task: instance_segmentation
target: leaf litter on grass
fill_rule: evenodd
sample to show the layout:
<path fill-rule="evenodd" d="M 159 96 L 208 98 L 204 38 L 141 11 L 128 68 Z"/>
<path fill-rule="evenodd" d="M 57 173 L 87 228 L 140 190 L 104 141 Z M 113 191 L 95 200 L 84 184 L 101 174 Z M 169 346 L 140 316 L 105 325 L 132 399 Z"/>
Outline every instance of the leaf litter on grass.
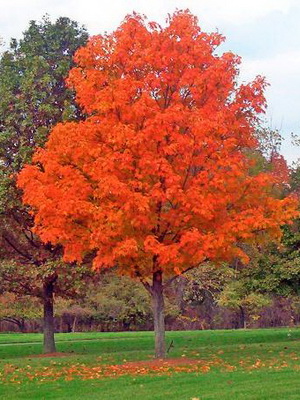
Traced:
<path fill-rule="evenodd" d="M 209 360 L 205 360 L 182 358 L 173 359 L 151 360 L 132 362 L 127 362 L 112 365 L 104 364 L 88 365 L 84 363 L 75 363 L 67 366 L 55 361 L 51 361 L 49 366 L 40 367 L 28 365 L 21 367 L 11 364 L 5 364 L 2 372 L 0 372 L 0 382 L 9 384 L 12 383 L 19 384 L 32 381 L 37 382 L 48 382 L 60 380 L 70 381 L 75 379 L 84 380 L 88 380 L 117 377 L 127 375 L 132 376 L 155 375 L 173 375 L 179 373 L 187 373 L 204 374 L 213 370 L 217 370 L 231 372 L 238 370 L 243 370 L 249 372 L 260 369 L 265 369 L 280 370 L 284 368 L 292 368 L 296 370 L 300 370 L 299 359 L 296 354 L 291 353 L 289 359 L 280 359 L 273 357 L 268 360 L 255 359 L 248 357 L 239 360 L 236 365 L 229 363 L 216 355 Z"/>

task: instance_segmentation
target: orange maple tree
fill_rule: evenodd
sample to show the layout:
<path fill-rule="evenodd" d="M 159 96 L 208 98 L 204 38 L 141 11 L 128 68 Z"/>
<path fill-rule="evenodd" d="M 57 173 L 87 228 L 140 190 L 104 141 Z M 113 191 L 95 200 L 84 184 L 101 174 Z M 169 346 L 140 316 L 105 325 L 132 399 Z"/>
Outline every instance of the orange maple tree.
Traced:
<path fill-rule="evenodd" d="M 32 165 L 28 165 L 19 175 L 18 184 L 24 191 L 24 202 L 32 206 L 35 214 L 35 229 L 43 241 L 63 245 L 65 261 L 79 261 L 89 252 L 95 251 L 94 267 L 100 269 L 117 265 L 121 273 L 140 279 L 152 296 L 156 339 L 156 357 L 165 356 L 164 331 L 164 288 L 167 280 L 206 261 L 230 260 L 234 257 L 246 258 L 240 246 L 240 242 L 251 242 L 260 236 L 280 238 L 280 225 L 290 220 L 295 214 L 295 203 L 289 198 L 281 200 L 272 197 L 271 188 L 276 178 L 270 174 L 249 175 L 250 160 L 245 156 L 245 149 L 255 149 L 257 145 L 254 135 L 259 113 L 264 112 L 265 100 L 263 93 L 266 84 L 262 76 L 247 84 L 237 85 L 240 59 L 232 53 L 216 54 L 215 50 L 225 39 L 218 33 L 207 34 L 201 31 L 196 17 L 188 11 L 178 11 L 168 18 L 167 27 L 162 27 L 135 13 L 127 17 L 117 30 L 111 34 L 92 37 L 86 46 L 78 50 L 75 59 L 77 66 L 70 71 L 68 84 L 77 91 L 77 100 L 88 115 L 85 121 L 58 124 L 53 130 L 45 147 L 36 152 Z"/>

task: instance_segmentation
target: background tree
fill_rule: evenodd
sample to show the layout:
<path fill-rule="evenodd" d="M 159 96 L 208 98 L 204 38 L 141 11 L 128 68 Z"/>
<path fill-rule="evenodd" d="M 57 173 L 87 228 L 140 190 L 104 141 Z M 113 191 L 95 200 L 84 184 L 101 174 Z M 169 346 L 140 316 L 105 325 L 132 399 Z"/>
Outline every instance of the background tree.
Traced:
<path fill-rule="evenodd" d="M 273 244 L 248 248 L 248 252 L 250 260 L 248 267 L 240 263 L 235 267 L 233 280 L 226 283 L 218 298 L 218 303 L 223 306 L 239 310 L 240 314 L 241 322 L 240 326 L 245 327 L 251 319 L 260 318 L 260 313 L 265 306 L 269 306 L 278 299 L 289 299 L 291 303 L 296 305 L 300 290 L 300 270 L 299 247 L 299 222 L 297 219 L 292 225 L 283 227 L 283 234 L 282 243 L 280 246 Z"/>
<path fill-rule="evenodd" d="M 178 277 L 184 281 L 184 286 L 182 298 L 185 302 L 193 305 L 197 305 L 203 303 L 207 297 L 214 301 L 222 288 L 233 279 L 235 274 L 233 269 L 226 264 L 216 265 L 209 263 L 203 263 L 197 268 L 187 272 L 184 276 Z"/>
<path fill-rule="evenodd" d="M 115 270 L 108 270 L 94 275 L 85 289 L 85 296 L 79 299 L 60 301 L 58 313 L 71 331 L 74 326 L 84 325 L 97 330 L 99 329 L 107 331 L 124 331 L 145 330 L 150 329 L 153 321 L 150 298 L 139 281 L 133 281 L 129 277 L 116 274 Z M 166 320 L 172 322 L 178 317 L 180 310 L 178 305 L 171 296 L 167 296 L 166 301 Z"/>
<path fill-rule="evenodd" d="M 232 280 L 234 272 L 230 266 L 226 264 L 216 265 L 206 262 L 191 270 L 182 275 L 178 275 L 169 286 L 165 292 L 166 299 L 170 301 L 177 312 L 171 324 L 178 329 L 211 329 L 213 322 L 214 316 L 217 312 L 217 299 L 220 292 L 226 284 Z M 168 321 L 166 321 L 169 326 Z"/>
<path fill-rule="evenodd" d="M 64 298 L 80 299 L 85 292 L 88 281 L 92 274 L 89 267 L 73 265 L 64 263 L 60 257 L 56 259 L 50 255 L 49 258 L 39 265 L 27 261 L 7 259 L 0 263 L 0 275 L 1 287 L 3 291 L 15 294 L 19 299 L 26 297 L 31 296 L 41 304 L 43 308 L 44 353 L 50 353 L 56 350 L 54 338 L 54 295 Z M 26 302 L 30 305 L 30 300 Z"/>
<path fill-rule="evenodd" d="M 260 244 L 244 246 L 249 258 L 249 266 L 247 266 L 237 260 L 232 267 L 234 271 L 234 275 L 232 280 L 227 282 L 218 297 L 218 304 L 228 308 L 239 310 L 240 316 L 240 326 L 246 328 L 248 321 L 254 320 L 260 318 L 260 312 L 267 306 L 271 305 L 273 299 L 277 297 L 289 297 L 296 292 L 292 290 L 293 278 L 299 273 L 298 269 L 290 265 L 291 260 L 288 254 L 291 249 L 283 251 L 285 244 L 288 244 L 291 230 L 294 230 L 297 223 L 295 220 L 292 226 L 286 225 L 283 229 L 283 245 L 279 247 L 276 243 L 268 243 L 262 246 Z M 254 162 L 250 171 L 251 175 L 257 175 L 263 172 L 269 173 L 277 178 L 271 188 L 274 197 L 283 198 L 292 192 L 293 180 L 290 171 L 284 158 L 280 153 L 282 138 L 279 131 L 261 127 L 255 132 L 258 139 L 259 147 L 253 151 L 247 152 L 247 156 Z"/>
<path fill-rule="evenodd" d="M 110 35 L 92 37 L 88 45 L 77 52 L 75 59 L 78 65 L 70 73 L 69 84 L 76 89 L 78 101 L 89 115 L 84 121 L 57 125 L 52 131 L 45 148 L 34 155 L 34 164 L 25 168 L 20 174 L 18 183 L 24 191 L 24 201 L 35 209 L 35 230 L 45 242 L 63 245 L 65 261 L 79 261 L 88 253 L 95 251 L 94 267 L 100 269 L 117 265 L 120 273 L 140 279 L 151 295 L 153 304 L 156 357 L 165 357 L 164 324 L 164 288 L 178 275 L 198 266 L 205 261 L 218 262 L 238 257 L 247 258 L 239 243 L 281 237 L 280 225 L 295 216 L 294 201 L 288 198 L 281 200 L 272 197 L 271 187 L 276 178 L 270 174 L 249 175 L 251 162 L 245 154 L 245 149 L 255 149 L 257 145 L 254 135 L 259 113 L 264 110 L 265 102 L 263 95 L 265 83 L 261 77 L 247 85 L 237 86 L 239 58 L 230 53 L 217 56 L 214 51 L 224 38 L 217 33 L 207 34 L 201 31 L 196 18 L 187 11 L 179 11 L 169 18 L 166 28 L 148 22 L 139 15 L 128 16 L 120 27 Z"/>
<path fill-rule="evenodd" d="M 128 330 L 133 329 L 140 324 L 151 319 L 151 308 L 149 298 L 138 281 L 133 284 L 131 279 L 127 277 L 117 277 L 114 271 L 108 271 L 96 280 L 95 284 L 90 287 L 90 291 L 85 301 L 94 310 L 93 315 L 94 320 L 113 326 L 118 330 Z"/>
<path fill-rule="evenodd" d="M 43 280 L 44 328 L 45 337 L 44 352 L 55 352 L 53 324 L 53 292 L 56 286 L 57 272 L 53 270 L 49 274 L 49 265 L 57 266 L 60 258 L 60 248 L 43 243 L 32 231 L 33 221 L 29 208 L 22 205 L 20 193 L 15 184 L 15 176 L 25 163 L 29 163 L 36 146 L 43 146 L 50 130 L 55 124 L 66 119 L 71 120 L 79 120 L 82 115 L 80 108 L 74 103 L 74 92 L 65 86 L 65 79 L 69 70 L 73 65 L 73 55 L 76 49 L 87 41 L 87 31 L 69 18 L 59 18 L 54 24 L 46 17 L 40 22 L 32 21 L 20 41 L 13 39 L 8 50 L 2 54 L 0 62 L 0 222 L 1 259 L 6 261 L 1 264 L 1 273 L 6 274 L 13 267 L 16 274 L 13 293 L 19 284 L 19 294 L 22 294 L 22 284 L 29 279 L 32 273 Z M 26 275 L 22 279 L 20 271 Z M 28 271 L 35 268 L 35 272 Z"/>
<path fill-rule="evenodd" d="M 73 326 L 75 321 L 86 320 L 90 325 L 101 326 L 101 330 L 116 330 L 118 331 L 135 330 L 139 327 L 145 325 L 147 321 L 151 320 L 151 308 L 148 296 L 139 282 L 132 283 L 130 278 L 123 276 L 119 276 L 113 271 L 105 271 L 105 273 L 97 274 L 86 290 L 85 296 L 81 300 L 79 305 L 77 301 L 69 301 L 60 311 L 66 321 L 71 320 Z"/>
<path fill-rule="evenodd" d="M 259 313 L 262 308 L 270 304 L 271 300 L 269 295 L 258 290 L 253 290 L 253 288 L 249 288 L 250 280 L 243 279 L 242 274 L 236 274 L 235 280 L 233 280 L 224 287 L 219 296 L 217 300 L 219 305 L 231 309 L 239 311 L 240 319 L 240 327 L 246 329 L 248 320 L 254 320 L 259 318 Z"/>
<path fill-rule="evenodd" d="M 35 319 L 41 317 L 41 311 L 40 304 L 36 301 L 30 296 L 20 296 L 10 292 L 6 292 L 0 295 L 0 321 L 5 321 L 17 325 L 20 331 L 23 332 L 25 331 L 25 321 Z"/>

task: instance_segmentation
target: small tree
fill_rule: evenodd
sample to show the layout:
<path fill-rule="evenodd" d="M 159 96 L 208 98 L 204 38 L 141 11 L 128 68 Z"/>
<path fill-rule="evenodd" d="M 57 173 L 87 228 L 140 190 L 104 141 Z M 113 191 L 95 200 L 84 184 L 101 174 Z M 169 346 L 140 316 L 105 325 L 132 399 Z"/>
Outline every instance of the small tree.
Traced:
<path fill-rule="evenodd" d="M 84 122 L 60 124 L 53 129 L 46 147 L 35 154 L 32 165 L 25 168 L 19 176 L 19 185 L 24 191 L 24 202 L 30 204 L 35 211 L 35 230 L 44 241 L 63 245 L 65 261 L 80 261 L 87 252 L 95 251 L 94 267 L 100 269 L 117 265 L 120 272 L 140 280 L 151 295 L 153 303 L 156 357 L 165 357 L 164 288 L 176 276 L 207 261 L 229 260 L 235 257 L 246 257 L 239 244 L 267 237 L 280 238 L 280 225 L 295 216 L 294 203 L 291 199 L 278 200 L 272 197 L 270 188 L 276 177 L 265 173 L 252 176 L 248 173 L 251 163 L 245 153 L 245 149 L 255 149 L 257 145 L 254 135 L 258 114 L 264 110 L 265 102 L 263 95 L 265 80 L 259 76 L 251 84 L 237 86 L 239 58 L 231 53 L 216 55 L 215 50 L 224 38 L 218 33 L 207 34 L 201 31 L 196 18 L 187 11 L 178 11 L 168 19 L 168 25 L 164 28 L 136 14 L 127 17 L 120 27 L 111 35 L 95 36 L 76 55 L 77 67 L 70 72 L 69 83 L 77 92 L 77 100 L 89 115 Z"/>
<path fill-rule="evenodd" d="M 83 266 L 72 265 L 64 263 L 59 256 L 56 260 L 49 253 L 49 259 L 38 265 L 29 262 L 24 259 L 23 263 L 10 260 L 0 261 L 0 275 L 1 287 L 3 291 L 15 294 L 19 298 L 26 296 L 30 296 L 37 300 L 42 305 L 43 323 L 43 347 L 45 353 L 51 353 L 56 351 L 54 336 L 54 303 L 55 295 L 64 298 L 77 298 L 81 297 L 90 276 L 90 268 Z"/>
<path fill-rule="evenodd" d="M 245 328 L 247 327 L 247 318 L 251 319 L 255 319 L 259 318 L 259 313 L 262 308 L 270 304 L 271 300 L 269 296 L 258 291 L 253 291 L 246 286 L 248 282 L 243 279 L 243 276 L 236 276 L 236 280 L 233 281 L 226 285 L 224 289 L 221 293 L 218 299 L 218 304 L 227 308 L 239 311 L 240 319 L 240 327 Z"/>

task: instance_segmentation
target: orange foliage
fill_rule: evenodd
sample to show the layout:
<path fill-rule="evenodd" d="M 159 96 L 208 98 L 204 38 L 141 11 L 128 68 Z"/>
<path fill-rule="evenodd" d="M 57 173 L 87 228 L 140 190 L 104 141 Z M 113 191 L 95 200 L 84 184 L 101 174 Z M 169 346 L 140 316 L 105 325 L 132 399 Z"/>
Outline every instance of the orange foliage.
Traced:
<path fill-rule="evenodd" d="M 24 202 L 32 206 L 35 214 L 35 230 L 45 242 L 64 245 L 66 261 L 80 260 L 89 251 L 98 250 L 94 262 L 95 269 L 118 264 L 124 273 L 146 278 L 153 274 L 153 259 L 156 268 L 171 276 L 206 260 L 227 260 L 237 256 L 246 258 L 237 243 L 253 241 L 261 231 L 274 238 L 280 237 L 280 226 L 295 216 L 295 201 L 289 198 L 282 200 L 272 198 L 271 187 L 275 178 L 271 173 L 248 176 L 249 161 L 245 156 L 244 149 L 255 148 L 254 129 L 258 121 L 258 114 L 264 111 L 265 101 L 263 93 L 266 83 L 262 77 L 258 77 L 251 83 L 238 86 L 236 81 L 240 59 L 232 53 L 216 55 L 215 50 L 225 39 L 218 33 L 207 34 L 201 31 L 196 18 L 187 11 L 177 11 L 169 20 L 166 29 L 136 14 L 127 17 L 113 34 L 92 37 L 87 46 L 78 50 L 75 59 L 77 66 L 71 70 L 67 83 L 76 90 L 78 101 L 88 115 L 85 121 L 59 124 L 53 129 L 45 148 L 36 152 L 32 165 L 26 166 L 19 176 L 18 184 L 24 191 Z"/>
<path fill-rule="evenodd" d="M 272 173 L 275 178 L 280 182 L 278 183 L 288 183 L 290 179 L 290 175 L 288 166 L 286 161 L 283 156 L 279 154 L 276 152 L 274 152 L 271 157 L 270 164 L 271 162 Z"/>

